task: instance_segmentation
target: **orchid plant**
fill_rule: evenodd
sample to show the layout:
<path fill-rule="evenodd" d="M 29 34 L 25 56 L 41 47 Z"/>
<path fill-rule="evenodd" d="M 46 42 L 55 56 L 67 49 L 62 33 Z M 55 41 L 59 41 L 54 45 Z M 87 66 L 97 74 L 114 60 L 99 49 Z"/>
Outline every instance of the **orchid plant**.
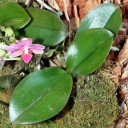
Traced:
<path fill-rule="evenodd" d="M 32 53 L 37 54 L 43 54 L 44 52 L 45 47 L 43 45 L 37 44 L 32 44 L 32 39 L 28 38 L 23 38 L 22 40 L 18 41 L 17 42 L 17 43 L 7 47 L 6 50 L 9 52 L 9 56 L 15 58 L 13 57 L 21 56 L 22 60 L 26 63 L 29 63 L 32 58 L 33 54 L 32 56 Z"/>
<path fill-rule="evenodd" d="M 14 3 L 7 3 L 0 8 L 1 41 L 0 46 L 0 58 L 5 61 L 10 60 L 15 62 L 21 60 L 29 67 L 31 63 L 34 63 L 33 58 L 37 59 L 34 54 L 39 54 L 40 56 L 39 62 L 41 69 L 37 71 L 32 69 L 32 72 L 26 72 L 28 69 L 16 71 L 15 75 L 20 72 L 26 74 L 19 81 L 12 86 L 8 87 L 8 89 L 15 88 L 10 97 L 9 106 L 10 121 L 13 123 L 22 124 L 28 124 L 40 122 L 49 119 L 59 113 L 64 107 L 68 101 L 72 90 L 73 78 L 77 76 L 85 76 L 95 71 L 102 65 L 106 58 L 112 45 L 113 39 L 116 35 L 119 29 L 121 22 L 121 10 L 117 5 L 109 3 L 102 4 L 100 5 L 90 12 L 87 15 L 82 21 L 76 33 L 75 37 L 66 52 L 63 48 L 64 56 L 63 54 L 64 59 L 65 67 L 57 67 L 57 65 L 49 68 L 49 65 L 45 65 L 43 60 L 51 58 L 57 53 L 52 52 L 51 54 L 52 49 L 57 49 L 57 45 L 61 45 L 61 42 L 65 40 L 68 35 L 67 27 L 59 17 L 51 12 L 37 8 L 28 7 L 25 9 L 18 4 Z M 5 78 L 3 82 L 0 83 L 0 89 L 7 89 L 5 83 Z M 50 52 L 50 57 L 44 57 L 47 53 Z M 1 80 L 3 77 L 1 75 Z M 6 14 L 8 11 L 8 15 Z M 41 65 L 43 62 L 43 66 Z"/>
<path fill-rule="evenodd" d="M 32 39 L 28 38 L 24 38 L 21 40 L 16 42 L 18 43 L 14 44 L 13 44 L 9 46 L 1 43 L 0 49 L 0 53 L 1 59 L 3 59 L 7 60 L 7 57 L 6 59 L 4 58 L 5 54 L 8 55 L 9 60 L 16 60 L 16 57 L 21 56 L 22 60 L 26 63 L 29 63 L 32 58 L 33 54 L 32 56 L 32 53 L 37 54 L 43 54 L 44 52 L 45 46 L 38 44 L 32 44 Z M 19 58 L 18 59 L 19 61 Z"/>

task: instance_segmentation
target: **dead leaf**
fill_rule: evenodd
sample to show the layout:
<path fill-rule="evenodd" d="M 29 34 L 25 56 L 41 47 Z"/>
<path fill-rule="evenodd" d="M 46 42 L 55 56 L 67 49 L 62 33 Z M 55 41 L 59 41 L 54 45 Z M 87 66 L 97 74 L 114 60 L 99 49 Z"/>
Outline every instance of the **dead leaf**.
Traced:
<path fill-rule="evenodd" d="M 80 19 L 81 19 L 85 16 L 86 16 L 87 13 L 95 7 L 99 5 L 100 3 L 101 5 L 101 0 L 77 0 L 77 2 L 79 10 Z"/>
<path fill-rule="evenodd" d="M 126 5 L 128 5 L 128 0 L 123 0 L 122 3 Z"/>
<path fill-rule="evenodd" d="M 125 128 L 125 120 L 121 120 L 121 122 L 118 122 L 115 128 Z"/>
<path fill-rule="evenodd" d="M 72 9 L 72 5 L 73 5 L 70 0 L 66 0 L 67 10 L 68 15 L 69 17 L 73 17 Z M 59 6 L 60 10 L 64 12 L 65 9 L 64 4 L 64 0 L 56 0 L 56 1 Z"/>
<path fill-rule="evenodd" d="M 123 70 L 123 74 L 121 76 L 122 81 L 123 80 L 127 78 L 128 81 L 128 63 L 125 68 Z"/>
<path fill-rule="evenodd" d="M 60 10 L 59 6 L 56 1 L 57 0 L 48 0 L 48 2 L 50 6 L 58 11 Z"/>
<path fill-rule="evenodd" d="M 1 101 L 8 104 L 10 102 L 10 98 L 14 89 L 14 87 L 10 88 L 8 90 L 0 89 L 0 101 Z"/>
<path fill-rule="evenodd" d="M 113 73 L 112 79 L 118 86 L 119 83 L 119 79 L 121 75 L 121 67 L 119 63 L 117 62 L 116 61 L 116 65 L 113 69 L 114 75 Z"/>
<path fill-rule="evenodd" d="M 113 70 L 116 75 L 116 76 L 120 76 L 121 74 L 121 67 L 119 63 L 117 62 L 116 61 L 116 66 Z"/>
<path fill-rule="evenodd" d="M 121 4 L 121 0 L 115 0 L 114 3 L 119 4 Z"/>
<path fill-rule="evenodd" d="M 123 64 L 128 62 L 128 40 L 127 38 L 126 42 L 123 47 L 118 56 L 118 61 L 122 66 Z"/>
<path fill-rule="evenodd" d="M 81 19 L 91 10 L 95 7 L 99 5 L 100 3 L 101 5 L 101 0 L 73 0 L 75 1 L 70 0 L 66 0 L 66 2 L 68 10 L 67 10 L 69 18 L 70 17 L 74 17 L 73 9 L 73 5 L 76 5 L 77 6 L 80 19 Z M 57 3 L 62 11 L 64 11 L 64 4 L 63 0 L 56 0 Z"/>

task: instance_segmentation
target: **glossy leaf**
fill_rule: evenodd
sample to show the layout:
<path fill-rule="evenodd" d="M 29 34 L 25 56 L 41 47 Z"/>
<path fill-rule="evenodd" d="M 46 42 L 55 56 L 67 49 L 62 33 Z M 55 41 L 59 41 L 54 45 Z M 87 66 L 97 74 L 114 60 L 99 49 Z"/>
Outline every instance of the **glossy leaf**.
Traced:
<path fill-rule="evenodd" d="M 14 91 L 11 98 L 10 107 L 9 112 L 10 110 L 10 118 L 11 122 L 21 124 L 27 124 L 34 123 L 46 120 L 52 117 L 58 113 L 63 109 L 67 102 L 69 98 L 71 92 L 72 86 L 72 79 L 70 75 L 69 75 L 63 70 L 59 68 L 55 67 L 51 67 L 43 70 L 37 71 L 30 74 L 21 81 L 18 85 Z"/>
<path fill-rule="evenodd" d="M 102 4 L 95 8 L 90 12 L 88 14 L 83 20 L 81 23 L 79 28 L 77 32 L 78 33 L 83 30 L 94 28 L 105 28 L 109 30 L 115 34 L 116 35 L 119 30 L 119 28 L 121 24 L 122 20 L 122 16 L 121 11 L 118 5 L 110 3 L 104 3 L 106 4 Z"/>
<path fill-rule="evenodd" d="M 28 12 L 33 19 L 31 23 L 23 30 L 26 35 L 26 36 L 31 38 L 35 41 L 41 43 L 45 44 L 43 45 L 53 46 L 57 44 L 58 44 L 64 40 L 67 35 L 67 32 L 66 27 L 62 21 L 61 21 L 59 17 L 52 13 L 48 11 L 39 9 L 37 8 L 30 8 L 26 10 L 28 11 Z"/>
<path fill-rule="evenodd" d="M 4 4 L 0 9 L 0 25 L 3 25 L 8 27 L 12 27 L 14 29 L 18 29 L 22 28 L 30 21 L 30 17 L 29 16 L 23 8 L 19 5 L 15 3 L 6 3 L 8 4 Z"/>
<path fill-rule="evenodd" d="M 79 33 L 79 37 L 78 35 L 76 36 L 68 50 L 66 58 L 66 65 L 68 72 L 71 72 L 74 76 L 77 75 L 86 75 L 93 72 L 99 68 L 105 60 L 106 56 L 107 56 L 112 43 L 113 35 L 109 30 L 103 29 L 88 29 L 90 30 L 81 31 L 83 32 Z"/>

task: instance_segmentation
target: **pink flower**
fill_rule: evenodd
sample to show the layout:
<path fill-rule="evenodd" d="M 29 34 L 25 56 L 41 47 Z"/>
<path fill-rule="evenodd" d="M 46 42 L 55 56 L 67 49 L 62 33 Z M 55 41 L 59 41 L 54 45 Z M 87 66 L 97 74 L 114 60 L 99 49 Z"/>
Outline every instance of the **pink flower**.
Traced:
<path fill-rule="evenodd" d="M 10 54 L 10 57 L 14 57 L 12 58 L 19 56 L 21 56 L 22 60 L 26 63 L 29 63 L 32 58 L 33 54 L 32 56 L 32 53 L 37 54 L 43 54 L 44 52 L 45 47 L 43 45 L 37 44 L 32 44 L 32 39 L 28 38 L 24 38 L 21 40 L 16 44 L 14 44 L 10 46 L 8 46 L 7 50 Z"/>

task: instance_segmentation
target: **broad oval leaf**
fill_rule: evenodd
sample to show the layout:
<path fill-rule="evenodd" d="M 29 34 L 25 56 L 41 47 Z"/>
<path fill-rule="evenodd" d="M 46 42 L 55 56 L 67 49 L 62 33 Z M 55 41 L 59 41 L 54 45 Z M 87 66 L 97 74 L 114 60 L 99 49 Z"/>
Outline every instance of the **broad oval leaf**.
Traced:
<path fill-rule="evenodd" d="M 9 111 L 10 113 L 10 118 L 11 122 L 21 124 L 27 124 L 34 123 L 46 120 L 52 117 L 58 113 L 63 109 L 67 102 L 69 98 L 71 92 L 72 86 L 72 77 L 63 70 L 59 68 L 55 67 L 51 67 L 43 70 L 37 71 L 30 74 L 21 81 L 18 85 L 14 91 L 11 98 Z"/>
<path fill-rule="evenodd" d="M 14 29 L 19 29 L 24 27 L 30 20 L 31 19 L 24 9 L 19 5 L 15 3 L 11 2 L 13 3 L 9 2 L 11 3 L 4 4 L 0 9 L 0 25 L 3 25 L 7 27 L 12 27 Z"/>
<path fill-rule="evenodd" d="M 122 14 L 120 9 L 118 5 L 110 3 L 106 3 L 102 4 L 98 6 L 88 13 L 88 15 L 83 19 L 77 32 L 78 33 L 83 30 L 94 28 L 104 28 L 110 30 L 112 32 L 116 35 L 119 30 L 120 24 L 121 26 L 122 18 Z"/>
<path fill-rule="evenodd" d="M 30 15 L 33 19 L 31 23 L 24 29 L 23 30 L 26 36 L 31 38 L 35 41 L 39 43 L 43 43 L 45 45 L 49 46 L 53 46 L 58 44 L 63 41 L 68 34 L 67 35 L 67 30 L 65 25 L 61 19 L 60 21 L 60 18 L 54 14 L 48 11 L 39 9 L 40 8 L 28 8 L 27 10 Z"/>
<path fill-rule="evenodd" d="M 68 50 L 66 58 L 66 65 L 68 72 L 70 72 L 74 75 L 72 76 L 79 75 L 86 75 L 93 72 L 99 68 L 105 60 L 106 56 L 107 56 L 111 46 L 113 38 L 113 34 L 108 30 L 104 29 L 91 29 L 83 31 L 76 36 Z"/>

